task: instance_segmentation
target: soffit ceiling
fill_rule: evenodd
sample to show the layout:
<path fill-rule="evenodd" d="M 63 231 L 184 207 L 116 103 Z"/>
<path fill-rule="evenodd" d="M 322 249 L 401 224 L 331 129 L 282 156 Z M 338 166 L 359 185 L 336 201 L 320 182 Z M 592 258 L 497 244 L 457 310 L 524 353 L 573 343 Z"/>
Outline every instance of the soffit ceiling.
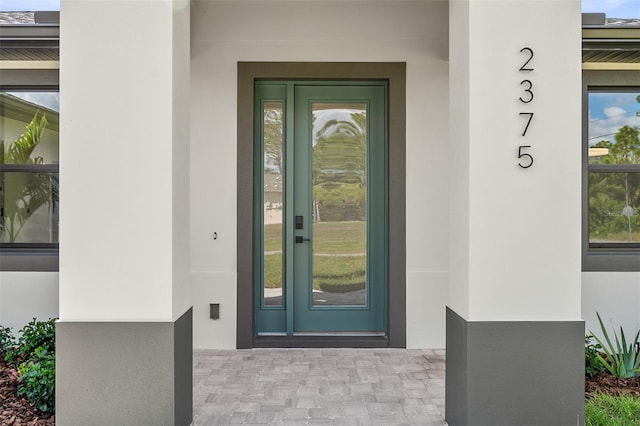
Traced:
<path fill-rule="evenodd" d="M 59 61 L 59 48 L 5 48 L 0 41 L 0 61 Z"/>
<path fill-rule="evenodd" d="M 640 27 L 589 27 L 583 28 L 582 57 L 582 62 L 624 63 L 640 63 Z"/>
<path fill-rule="evenodd" d="M 0 61 L 59 61 L 59 24 L 2 24 L 0 27 Z"/>
<path fill-rule="evenodd" d="M 611 49 L 583 48 L 582 57 L 582 62 L 593 62 L 616 63 L 640 63 L 640 48 L 632 49 Z"/>
<path fill-rule="evenodd" d="M 0 13 L 0 31 L 0 61 L 59 61 L 59 25 L 40 25 L 32 24 L 32 16 L 20 16 L 11 12 L 12 25 L 7 25 L 9 16 L 3 16 L 7 13 Z M 617 63 L 640 63 L 640 27 L 596 26 L 598 27 L 584 27 L 582 31 L 583 38 L 582 47 L 582 62 Z M 21 25 L 16 22 L 20 22 L 17 18 L 26 20 Z"/>

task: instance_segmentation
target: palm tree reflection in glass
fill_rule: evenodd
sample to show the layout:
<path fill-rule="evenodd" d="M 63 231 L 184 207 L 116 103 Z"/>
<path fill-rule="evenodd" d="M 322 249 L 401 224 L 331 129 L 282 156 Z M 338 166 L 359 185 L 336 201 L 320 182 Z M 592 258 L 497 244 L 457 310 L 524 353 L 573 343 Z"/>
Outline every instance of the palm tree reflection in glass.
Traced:
<path fill-rule="evenodd" d="M 57 173 L 38 171 L 35 166 L 32 170 L 10 171 L 4 170 L 0 175 L 0 180 L 2 191 L 0 198 L 0 207 L 2 211 L 0 218 L 0 242 L 58 242 L 51 236 L 58 233 L 48 228 L 57 227 L 57 223 L 50 223 L 45 234 L 37 227 L 25 233 L 29 220 L 41 207 L 46 206 L 50 217 L 56 213 L 58 198 L 58 178 Z M 4 141 L 0 141 L 0 166 L 9 165 L 44 165 L 44 159 L 40 156 L 32 157 L 33 152 L 41 141 L 43 133 L 47 125 L 47 120 L 43 113 L 41 117 L 37 112 L 32 120 L 26 125 L 24 133 L 10 145 L 6 146 Z"/>

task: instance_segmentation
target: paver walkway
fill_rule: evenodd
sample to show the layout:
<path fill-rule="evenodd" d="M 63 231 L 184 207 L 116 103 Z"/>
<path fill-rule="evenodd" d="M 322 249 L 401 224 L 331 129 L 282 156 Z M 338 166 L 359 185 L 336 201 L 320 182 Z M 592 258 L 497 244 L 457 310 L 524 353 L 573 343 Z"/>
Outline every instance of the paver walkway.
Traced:
<path fill-rule="evenodd" d="M 374 424 L 397 425 L 444 425 L 444 405 L 445 367 L 444 350 L 366 349 L 255 349 L 251 350 L 194 350 L 194 425 L 257 424 L 293 424 L 369 425 Z"/>

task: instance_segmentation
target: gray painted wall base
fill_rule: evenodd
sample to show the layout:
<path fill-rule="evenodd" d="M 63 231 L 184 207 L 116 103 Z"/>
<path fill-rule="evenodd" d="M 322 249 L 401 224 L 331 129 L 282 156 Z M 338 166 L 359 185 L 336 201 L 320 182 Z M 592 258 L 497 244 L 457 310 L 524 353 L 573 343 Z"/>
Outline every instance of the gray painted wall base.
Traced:
<path fill-rule="evenodd" d="M 447 307 L 446 318 L 446 420 L 450 426 L 476 425 L 507 426 L 526 425 L 584 425 L 584 321 L 515 322 L 469 322 Z"/>
<path fill-rule="evenodd" d="M 115 425 L 148 426 L 170 425 L 183 426 L 190 425 L 192 420 L 192 366 L 193 362 L 192 325 L 192 308 L 174 322 L 156 322 L 143 323 L 57 322 L 56 334 L 56 424 L 61 426 L 100 425 L 111 426 Z"/>

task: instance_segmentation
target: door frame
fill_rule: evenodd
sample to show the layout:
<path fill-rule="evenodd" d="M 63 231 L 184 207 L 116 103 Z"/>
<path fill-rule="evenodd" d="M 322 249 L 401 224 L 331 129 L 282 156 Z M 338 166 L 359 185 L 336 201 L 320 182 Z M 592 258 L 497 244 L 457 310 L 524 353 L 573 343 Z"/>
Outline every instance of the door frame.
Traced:
<path fill-rule="evenodd" d="M 237 137 L 237 318 L 236 347 L 240 349 L 262 347 L 406 347 L 406 222 L 405 218 L 406 196 L 406 146 L 405 131 L 406 109 L 406 62 L 385 62 L 381 63 L 361 62 L 356 63 L 306 62 L 238 62 Z M 388 139 L 389 143 L 388 162 L 388 238 L 387 337 L 353 337 L 331 336 L 326 337 L 266 336 L 256 337 L 254 311 L 253 230 L 254 176 L 254 84 L 257 79 L 281 80 L 388 80 Z"/>

